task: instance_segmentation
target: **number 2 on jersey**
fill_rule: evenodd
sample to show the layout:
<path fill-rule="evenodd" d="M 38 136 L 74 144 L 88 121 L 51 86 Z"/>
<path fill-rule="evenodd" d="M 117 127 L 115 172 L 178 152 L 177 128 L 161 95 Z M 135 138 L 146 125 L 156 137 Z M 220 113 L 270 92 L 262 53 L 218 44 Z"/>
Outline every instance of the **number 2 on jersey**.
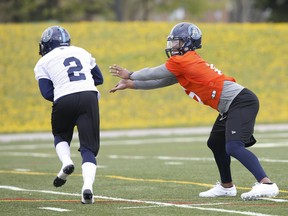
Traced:
<path fill-rule="evenodd" d="M 81 64 L 80 60 L 74 57 L 68 57 L 70 58 L 66 58 L 63 63 L 65 67 L 69 67 L 67 71 L 69 78 L 71 82 L 74 81 L 85 80 L 86 78 L 85 74 L 80 72 L 83 68 L 82 64 Z"/>

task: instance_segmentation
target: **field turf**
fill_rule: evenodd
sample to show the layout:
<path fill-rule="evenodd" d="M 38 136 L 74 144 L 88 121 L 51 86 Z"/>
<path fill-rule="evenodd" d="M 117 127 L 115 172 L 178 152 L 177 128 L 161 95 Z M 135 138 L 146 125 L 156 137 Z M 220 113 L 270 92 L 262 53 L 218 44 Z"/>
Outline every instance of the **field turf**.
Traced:
<path fill-rule="evenodd" d="M 53 147 L 53 140 L 49 138 L 40 139 L 18 139 L 13 140 L 5 139 L 0 134 L 0 216 L 19 215 L 26 216 L 39 215 L 43 216 L 66 215 L 72 216 L 87 215 L 105 216 L 110 215 L 124 216 L 181 215 L 252 215 L 256 216 L 275 215 L 288 215 L 288 140 L 288 131 L 284 130 L 256 131 L 255 135 L 258 141 L 256 145 L 250 149 L 257 155 L 270 178 L 277 183 L 280 189 L 280 194 L 275 198 L 252 201 L 243 201 L 240 197 L 241 193 L 248 191 L 255 182 L 254 178 L 237 160 L 232 160 L 232 173 L 238 192 L 237 197 L 227 198 L 198 198 L 199 192 L 206 190 L 213 186 L 219 178 L 218 172 L 211 153 L 206 144 L 208 131 L 193 132 L 195 133 L 177 133 L 119 134 L 108 133 L 101 137 L 101 147 L 98 159 L 97 177 L 94 186 L 95 203 L 91 205 L 84 205 L 80 203 L 80 195 L 82 183 L 80 154 L 77 150 L 79 146 L 77 136 L 73 141 L 71 151 L 76 170 L 68 179 L 63 187 L 55 188 L 52 183 L 61 166 Z"/>

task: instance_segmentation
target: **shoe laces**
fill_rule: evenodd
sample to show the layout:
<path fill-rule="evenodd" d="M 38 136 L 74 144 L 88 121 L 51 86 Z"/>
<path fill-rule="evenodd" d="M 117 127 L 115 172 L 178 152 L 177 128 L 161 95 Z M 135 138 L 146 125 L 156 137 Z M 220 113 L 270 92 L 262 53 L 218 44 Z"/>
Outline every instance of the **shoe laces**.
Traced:
<path fill-rule="evenodd" d="M 221 186 L 222 188 L 221 182 L 217 181 L 215 185 L 214 186 L 214 187 Z"/>
<path fill-rule="evenodd" d="M 258 182 L 257 182 L 253 184 L 255 185 L 251 187 L 253 188 L 252 189 L 262 184 Z"/>

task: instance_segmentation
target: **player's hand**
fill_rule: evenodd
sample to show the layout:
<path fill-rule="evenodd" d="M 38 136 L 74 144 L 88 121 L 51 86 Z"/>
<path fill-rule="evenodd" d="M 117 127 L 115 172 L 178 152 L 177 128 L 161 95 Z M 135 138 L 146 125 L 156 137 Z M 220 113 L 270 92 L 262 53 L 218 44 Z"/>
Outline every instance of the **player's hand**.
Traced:
<path fill-rule="evenodd" d="M 114 76 L 116 76 L 123 79 L 129 79 L 130 77 L 130 73 L 131 75 L 130 71 L 115 64 L 112 64 L 114 65 L 109 67 L 109 72 Z"/>
<path fill-rule="evenodd" d="M 132 89 L 134 88 L 134 84 L 132 80 L 124 79 L 121 80 L 116 84 L 114 88 L 113 88 L 108 92 L 112 93 L 116 92 L 118 90 L 123 90 L 128 88 Z"/>

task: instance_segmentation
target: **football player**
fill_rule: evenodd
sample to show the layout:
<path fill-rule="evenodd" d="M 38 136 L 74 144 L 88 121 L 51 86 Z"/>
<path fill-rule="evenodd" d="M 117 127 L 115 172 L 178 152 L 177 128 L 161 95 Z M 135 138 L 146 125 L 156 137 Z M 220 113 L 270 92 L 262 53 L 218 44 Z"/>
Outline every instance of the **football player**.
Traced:
<path fill-rule="evenodd" d="M 82 158 L 82 165 L 83 185 L 81 193 L 82 195 L 81 202 L 84 204 L 90 204 L 94 202 L 93 191 L 93 185 L 96 174 L 96 157 L 98 153 L 100 145 L 99 140 L 99 107 L 98 105 L 99 93 L 96 86 L 103 84 L 103 76 L 95 60 L 89 52 L 79 47 L 70 45 L 71 40 L 68 31 L 59 26 L 50 26 L 43 33 L 39 45 L 39 54 L 42 56 L 37 63 L 34 69 L 35 77 L 38 82 L 41 94 L 44 98 L 53 103 L 51 116 L 52 130 L 56 152 L 62 164 L 62 166 L 53 183 L 55 187 L 59 187 L 65 184 L 67 178 L 74 170 L 74 164 L 70 155 L 70 146 L 73 135 L 74 126 L 77 126 L 80 144 L 79 150 Z"/>
<path fill-rule="evenodd" d="M 110 66 L 110 71 L 112 75 L 122 78 L 115 87 L 109 91 L 114 92 L 125 89 L 150 89 L 159 88 L 179 83 L 183 88 L 185 93 L 200 103 L 209 106 L 219 112 L 219 114 L 212 128 L 207 144 L 212 151 L 219 171 L 221 182 L 216 184 L 212 189 L 198 194 L 202 197 L 236 196 L 237 191 L 232 179 L 230 167 L 231 160 L 231 156 L 235 158 L 243 164 L 252 174 L 256 178 L 257 182 L 250 191 L 241 195 L 242 200 L 253 200 L 259 197 L 273 197 L 278 195 L 279 191 L 277 185 L 270 180 L 261 165 L 257 157 L 250 151 L 246 148 L 256 143 L 254 136 L 253 136 L 255 121 L 259 108 L 259 102 L 257 96 L 250 90 L 237 83 L 234 78 L 224 74 L 213 65 L 208 63 L 200 57 L 195 50 L 201 48 L 201 44 L 202 35 L 201 31 L 195 24 L 184 22 L 176 25 L 172 28 L 167 40 L 167 47 L 165 50 L 168 58 L 165 63 L 153 68 L 144 68 L 135 72 L 131 72 L 117 65 Z"/>

